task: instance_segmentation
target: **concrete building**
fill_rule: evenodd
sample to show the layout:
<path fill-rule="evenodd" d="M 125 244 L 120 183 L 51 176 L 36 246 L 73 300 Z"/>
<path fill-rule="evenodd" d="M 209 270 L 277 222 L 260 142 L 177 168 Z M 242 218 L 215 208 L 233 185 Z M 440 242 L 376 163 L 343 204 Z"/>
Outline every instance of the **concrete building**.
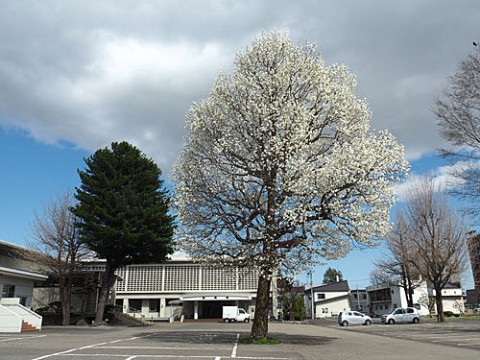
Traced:
<path fill-rule="evenodd" d="M 229 269 L 217 268 L 195 263 L 188 259 L 176 257 L 164 263 L 158 264 L 144 264 L 130 265 L 117 270 L 117 280 L 112 291 L 111 302 L 128 314 L 148 319 L 163 319 L 182 316 L 186 319 L 220 319 L 222 315 L 222 305 L 236 305 L 245 309 L 253 318 L 255 311 L 255 302 L 258 279 L 258 271 L 251 269 L 233 268 Z M 83 271 L 102 272 L 105 264 L 99 260 L 83 266 Z M 276 301 L 272 301 L 271 316 L 278 313 Z M 274 288 L 272 288 L 272 298 L 277 299 Z"/>

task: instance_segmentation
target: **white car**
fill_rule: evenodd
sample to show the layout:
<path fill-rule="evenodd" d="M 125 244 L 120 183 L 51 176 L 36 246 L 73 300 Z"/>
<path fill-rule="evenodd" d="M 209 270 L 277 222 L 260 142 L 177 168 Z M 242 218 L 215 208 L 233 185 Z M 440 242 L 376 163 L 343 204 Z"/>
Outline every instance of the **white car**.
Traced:
<path fill-rule="evenodd" d="M 338 323 L 342 326 L 347 326 L 352 324 L 371 325 L 372 321 L 371 317 L 369 316 L 356 311 L 343 311 L 345 312 L 340 312 L 338 316 Z"/>
<path fill-rule="evenodd" d="M 418 323 L 420 320 L 420 316 L 418 312 L 415 308 L 411 307 L 405 308 L 397 308 L 393 310 L 389 313 L 382 315 L 381 319 L 382 323 L 388 324 L 403 323 Z"/>

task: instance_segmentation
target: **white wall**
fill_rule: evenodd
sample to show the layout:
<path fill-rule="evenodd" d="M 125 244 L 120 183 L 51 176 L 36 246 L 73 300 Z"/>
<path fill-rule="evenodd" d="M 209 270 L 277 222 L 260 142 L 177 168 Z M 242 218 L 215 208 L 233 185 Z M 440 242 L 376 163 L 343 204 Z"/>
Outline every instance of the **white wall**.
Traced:
<path fill-rule="evenodd" d="M 0 333 L 5 332 L 20 333 L 22 325 L 22 317 L 7 308 L 7 307 L 0 304 Z"/>
<path fill-rule="evenodd" d="M 324 318 L 328 317 L 337 316 L 341 311 L 345 311 L 350 310 L 349 298 L 343 298 L 338 300 L 324 303 L 315 303 L 315 318 Z"/>
<path fill-rule="evenodd" d="M 3 284 L 10 284 L 15 286 L 14 297 L 17 298 L 26 298 L 25 307 L 31 307 L 32 305 L 33 294 L 34 280 L 32 280 L 11 276 L 5 275 L 1 277 L 0 288 L 0 299 L 1 297 L 1 293 L 3 289 Z"/>

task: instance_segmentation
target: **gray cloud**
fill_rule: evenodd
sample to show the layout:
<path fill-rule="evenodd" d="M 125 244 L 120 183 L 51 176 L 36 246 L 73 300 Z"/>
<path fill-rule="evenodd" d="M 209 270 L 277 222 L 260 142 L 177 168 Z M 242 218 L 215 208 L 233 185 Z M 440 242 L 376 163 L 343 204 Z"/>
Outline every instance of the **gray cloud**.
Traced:
<path fill-rule="evenodd" d="M 472 40 L 479 40 L 480 6 L 476 0 L 460 0 L 453 3 L 449 0 L 363 1 L 225 1 L 110 1 L 93 2 L 77 1 L 3 1 L 0 16 L 0 126 L 24 128 L 37 140 L 52 143 L 67 141 L 80 147 L 92 150 L 116 140 L 130 140 L 155 159 L 166 173 L 178 155 L 185 131 L 184 120 L 190 104 L 207 96 L 218 73 L 231 71 L 236 52 L 244 49 L 257 34 L 274 30 L 288 31 L 296 42 L 315 41 L 327 63 L 339 62 L 347 64 L 357 76 L 359 96 L 367 98 L 373 113 L 372 127 L 376 129 L 388 128 L 405 144 L 408 157 L 416 158 L 442 145 L 431 110 L 435 98 L 458 62 L 470 52 Z"/>

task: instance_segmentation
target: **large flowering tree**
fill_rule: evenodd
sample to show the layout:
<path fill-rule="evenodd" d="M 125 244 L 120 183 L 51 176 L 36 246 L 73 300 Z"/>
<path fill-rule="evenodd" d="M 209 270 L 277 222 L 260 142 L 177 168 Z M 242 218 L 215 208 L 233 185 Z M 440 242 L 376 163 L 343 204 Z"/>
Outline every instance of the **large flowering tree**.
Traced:
<path fill-rule="evenodd" d="M 342 65 L 325 66 L 313 45 L 295 45 L 285 34 L 273 33 L 257 38 L 247 50 L 237 56 L 235 69 L 231 75 L 220 75 L 209 97 L 191 107 L 187 120 L 190 133 L 174 171 L 179 227 L 179 242 L 188 253 L 197 259 L 223 265 L 252 266 L 259 270 L 255 317 L 252 327 L 252 337 L 265 337 L 268 332 L 268 304 L 272 273 L 281 266 L 291 267 L 344 256 L 353 244 L 374 245 L 389 231 L 389 212 L 394 200 L 393 186 L 405 176 L 408 166 L 403 155 L 403 147 L 387 132 L 369 132 L 370 112 L 365 101 L 355 97 L 356 78 Z"/>

